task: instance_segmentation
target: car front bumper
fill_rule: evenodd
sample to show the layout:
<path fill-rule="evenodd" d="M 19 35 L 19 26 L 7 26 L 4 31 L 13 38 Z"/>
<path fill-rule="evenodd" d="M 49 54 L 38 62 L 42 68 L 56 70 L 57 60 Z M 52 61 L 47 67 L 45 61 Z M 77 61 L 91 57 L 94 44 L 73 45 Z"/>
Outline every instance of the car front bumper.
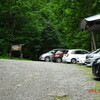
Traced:
<path fill-rule="evenodd" d="M 86 59 L 85 64 L 88 66 L 92 66 L 92 65 L 94 61 L 94 59 L 90 58 L 88 59 Z"/>
<path fill-rule="evenodd" d="M 45 58 L 41 56 L 40 55 L 39 60 L 45 60 Z"/>

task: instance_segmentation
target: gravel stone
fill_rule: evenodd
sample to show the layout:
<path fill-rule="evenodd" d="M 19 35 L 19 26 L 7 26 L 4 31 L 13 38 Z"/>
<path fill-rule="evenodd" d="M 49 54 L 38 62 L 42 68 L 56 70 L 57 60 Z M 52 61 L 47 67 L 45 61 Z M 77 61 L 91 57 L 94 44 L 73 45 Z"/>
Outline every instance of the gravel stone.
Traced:
<path fill-rule="evenodd" d="M 73 64 L 58 63 L 48 62 L 31 61 L 27 61 L 9 60 L 5 60 L 1 59 L 0 62 L 0 100 L 56 100 L 55 97 L 59 97 L 68 96 L 68 98 L 57 98 L 57 100 L 93 100 L 94 96 L 95 98 L 95 93 L 88 93 L 88 89 L 93 89 L 92 86 L 92 82 L 90 81 L 86 82 L 87 77 L 80 72 L 80 70 L 77 65 Z"/>

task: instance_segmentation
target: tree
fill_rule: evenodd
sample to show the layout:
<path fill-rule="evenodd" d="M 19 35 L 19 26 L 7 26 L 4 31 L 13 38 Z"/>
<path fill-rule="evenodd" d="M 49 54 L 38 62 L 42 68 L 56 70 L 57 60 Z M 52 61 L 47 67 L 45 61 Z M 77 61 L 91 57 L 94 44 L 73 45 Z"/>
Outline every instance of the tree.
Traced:
<path fill-rule="evenodd" d="M 86 17 L 94 15 L 100 13 L 100 7 L 99 9 L 100 0 L 82 0 L 84 1 L 78 0 L 59 0 L 59 3 L 58 0 L 1 0 L 0 3 L 0 10 L 1 8 L 0 17 L 0 46 L 0 55 L 5 55 L 8 53 L 10 44 L 24 44 L 24 50 L 23 48 L 24 56 L 25 58 L 37 60 L 40 54 L 41 54 L 55 48 L 70 48 L 68 49 L 77 48 L 88 49 L 89 51 L 89 40 L 90 34 L 88 34 L 84 31 L 81 31 L 79 28 L 81 20 Z"/>

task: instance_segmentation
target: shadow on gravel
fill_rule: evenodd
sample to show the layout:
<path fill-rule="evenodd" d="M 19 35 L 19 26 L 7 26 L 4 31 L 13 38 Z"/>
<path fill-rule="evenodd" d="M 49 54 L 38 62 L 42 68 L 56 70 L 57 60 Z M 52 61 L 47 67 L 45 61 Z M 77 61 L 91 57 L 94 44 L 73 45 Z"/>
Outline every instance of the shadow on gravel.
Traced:
<path fill-rule="evenodd" d="M 100 81 L 100 78 L 93 78 L 93 80 L 98 81 Z"/>
<path fill-rule="evenodd" d="M 72 64 L 69 62 L 63 62 L 63 64 Z"/>
<path fill-rule="evenodd" d="M 86 66 L 86 68 L 91 68 L 91 66 Z"/>

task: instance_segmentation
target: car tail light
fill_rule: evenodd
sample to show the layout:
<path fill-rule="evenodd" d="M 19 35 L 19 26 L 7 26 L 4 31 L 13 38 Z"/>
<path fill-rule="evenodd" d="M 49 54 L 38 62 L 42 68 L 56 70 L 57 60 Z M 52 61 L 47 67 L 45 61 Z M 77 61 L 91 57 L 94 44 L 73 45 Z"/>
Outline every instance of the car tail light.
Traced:
<path fill-rule="evenodd" d="M 68 55 L 70 54 L 66 54 L 66 57 L 70 56 Z"/>
<path fill-rule="evenodd" d="M 57 54 L 54 54 L 55 57 Z"/>
<path fill-rule="evenodd" d="M 55 54 L 55 57 L 59 57 L 61 55 L 59 54 Z"/>

